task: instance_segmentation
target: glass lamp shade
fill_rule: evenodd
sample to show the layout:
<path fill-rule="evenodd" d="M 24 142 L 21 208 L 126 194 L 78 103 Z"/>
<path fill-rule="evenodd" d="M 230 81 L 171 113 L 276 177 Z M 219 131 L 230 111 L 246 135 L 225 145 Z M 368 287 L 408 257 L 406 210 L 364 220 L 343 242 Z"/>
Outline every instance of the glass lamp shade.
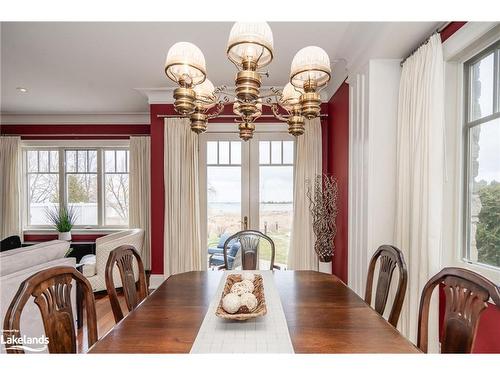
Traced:
<path fill-rule="evenodd" d="M 165 65 L 165 73 L 171 80 L 177 83 L 181 86 L 186 86 L 188 87 L 202 83 L 206 77 L 206 67 L 204 55 L 200 49 L 194 44 L 187 42 L 178 42 L 171 47 L 168 52 Z"/>
<path fill-rule="evenodd" d="M 291 66 L 290 81 L 293 86 L 301 89 L 304 87 L 304 83 L 310 80 L 316 83 L 318 88 L 327 84 L 331 77 L 330 59 L 327 53 L 322 48 L 315 46 L 308 46 L 298 51 L 294 57 Z"/>
<path fill-rule="evenodd" d="M 282 93 L 282 97 L 281 98 L 280 103 L 284 108 L 289 109 L 290 109 L 295 105 L 299 104 L 300 100 L 300 97 L 303 93 L 303 91 L 296 88 L 290 83 L 287 83 L 284 88 Z"/>
<path fill-rule="evenodd" d="M 206 78 L 204 82 L 194 87 L 195 95 L 196 93 L 196 98 L 201 106 L 206 109 L 211 108 L 216 104 L 216 98 L 214 94 L 215 88 L 211 81 Z"/>
<path fill-rule="evenodd" d="M 273 55 L 273 37 L 272 32 L 269 26 L 266 22 L 236 22 L 233 26 L 230 32 L 227 47 L 227 55 L 230 60 L 240 68 L 243 68 L 243 62 L 250 59 L 256 63 L 256 69 L 261 68 L 267 65 L 272 61 Z"/>

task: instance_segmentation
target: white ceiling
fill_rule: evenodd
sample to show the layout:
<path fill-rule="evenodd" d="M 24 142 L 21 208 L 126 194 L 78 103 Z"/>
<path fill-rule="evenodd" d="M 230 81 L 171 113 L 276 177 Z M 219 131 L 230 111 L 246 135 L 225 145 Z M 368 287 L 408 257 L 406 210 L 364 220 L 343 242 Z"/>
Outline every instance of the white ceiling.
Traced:
<path fill-rule="evenodd" d="M 225 45 L 233 22 L 188 23 L 122 22 L 90 23 L 3 23 L 1 27 L 1 113 L 35 114 L 118 113 L 149 112 L 147 99 L 137 88 L 161 88 L 174 86 L 163 73 L 164 58 L 170 46 L 177 41 L 190 41 L 199 46 L 205 55 L 209 79 L 216 85 L 234 86 L 235 67 L 225 58 Z M 435 22 L 396 23 L 384 22 L 332 22 L 326 23 L 270 22 L 274 37 L 275 58 L 269 68 L 270 77 L 263 80 L 263 85 L 281 87 L 287 82 L 290 64 L 294 55 L 299 49 L 308 45 L 318 45 L 327 51 L 331 60 L 346 59 L 332 64 L 334 78 L 330 86 L 329 95 L 346 78 L 345 63 L 351 71 L 360 63 L 370 58 L 402 58 L 440 24 Z M 17 87 L 24 87 L 28 89 L 27 93 L 18 92 Z"/>

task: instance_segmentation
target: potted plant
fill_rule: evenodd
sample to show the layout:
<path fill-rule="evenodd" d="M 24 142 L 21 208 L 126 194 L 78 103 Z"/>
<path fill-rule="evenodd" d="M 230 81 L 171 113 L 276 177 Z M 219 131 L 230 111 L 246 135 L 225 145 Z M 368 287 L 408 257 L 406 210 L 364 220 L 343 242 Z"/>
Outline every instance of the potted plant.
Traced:
<path fill-rule="evenodd" d="M 58 208 L 48 209 L 46 213 L 48 221 L 58 230 L 58 236 L 59 240 L 71 241 L 71 230 L 73 226 L 76 221 L 76 212 L 73 206 L 68 207 L 64 205 Z"/>
<path fill-rule="evenodd" d="M 312 184 L 309 180 L 306 194 L 309 200 L 309 206 L 313 224 L 313 228 L 316 238 L 314 248 L 319 260 L 319 271 L 332 274 L 332 260 L 335 246 L 334 241 L 336 233 L 336 226 L 335 221 L 338 211 L 337 200 L 338 202 L 338 185 L 336 179 L 330 175 L 322 174 L 316 176 Z"/>

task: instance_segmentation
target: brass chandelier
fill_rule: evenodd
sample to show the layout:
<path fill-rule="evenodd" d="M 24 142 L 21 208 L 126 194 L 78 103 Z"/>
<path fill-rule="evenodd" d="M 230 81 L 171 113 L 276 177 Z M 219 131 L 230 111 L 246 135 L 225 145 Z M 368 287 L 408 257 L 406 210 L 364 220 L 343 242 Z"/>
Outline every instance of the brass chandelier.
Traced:
<path fill-rule="evenodd" d="M 166 60 L 165 69 L 166 75 L 179 86 L 173 92 L 175 110 L 179 115 L 190 119 L 191 130 L 199 134 L 206 131 L 209 119 L 219 116 L 226 105 L 231 105 L 239 127 L 240 138 L 246 141 L 252 138 L 255 127 L 255 120 L 263 114 L 263 106 L 269 106 L 275 118 L 287 123 L 289 133 L 295 136 L 303 135 L 305 119 L 312 119 L 320 115 L 320 90 L 327 85 L 331 77 L 330 60 L 326 52 L 319 47 L 311 46 L 303 48 L 296 53 L 291 64 L 290 81 L 284 86 L 283 90 L 272 88 L 261 93 L 262 76 L 269 76 L 261 70 L 272 62 L 273 56 L 273 34 L 267 22 L 252 23 L 246 22 L 238 22 L 233 25 L 230 33 L 226 51 L 227 57 L 237 68 L 234 92 L 230 92 L 225 86 L 215 87 L 207 78 L 205 59 L 201 50 L 192 43 L 178 42 L 169 49 Z"/>

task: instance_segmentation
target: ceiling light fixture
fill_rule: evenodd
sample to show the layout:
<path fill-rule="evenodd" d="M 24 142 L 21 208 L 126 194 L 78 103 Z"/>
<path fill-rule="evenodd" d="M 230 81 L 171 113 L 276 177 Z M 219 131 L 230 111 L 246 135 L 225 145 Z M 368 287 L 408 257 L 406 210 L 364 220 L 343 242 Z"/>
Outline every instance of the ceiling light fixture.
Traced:
<path fill-rule="evenodd" d="M 17 87 L 16 90 L 20 91 L 18 92 L 27 93 L 28 91 L 28 89 L 23 87 Z"/>
<path fill-rule="evenodd" d="M 267 22 L 252 23 L 246 22 L 236 22 L 230 32 L 226 52 L 228 58 L 237 68 L 234 92 L 229 92 L 225 86 L 215 87 L 207 78 L 205 61 L 202 51 L 192 43 L 180 42 L 173 45 L 168 52 L 165 67 L 165 72 L 168 78 L 175 82 L 178 86 L 174 91 L 174 108 L 179 115 L 190 118 L 191 130 L 199 134 L 206 131 L 208 120 L 221 114 L 226 104 L 232 104 L 233 112 L 236 116 L 241 139 L 248 140 L 252 138 L 255 127 L 254 121 L 262 115 L 264 105 L 270 107 L 274 116 L 281 121 L 287 122 L 289 133 L 295 136 L 303 135 L 305 119 L 312 119 L 320 115 L 320 90 L 326 86 L 331 78 L 330 60 L 326 52 L 318 46 L 306 47 L 297 52 L 291 64 L 290 81 L 282 90 L 272 88 L 261 94 L 262 76 L 270 76 L 261 69 L 270 64 L 273 58 L 273 34 Z"/>

